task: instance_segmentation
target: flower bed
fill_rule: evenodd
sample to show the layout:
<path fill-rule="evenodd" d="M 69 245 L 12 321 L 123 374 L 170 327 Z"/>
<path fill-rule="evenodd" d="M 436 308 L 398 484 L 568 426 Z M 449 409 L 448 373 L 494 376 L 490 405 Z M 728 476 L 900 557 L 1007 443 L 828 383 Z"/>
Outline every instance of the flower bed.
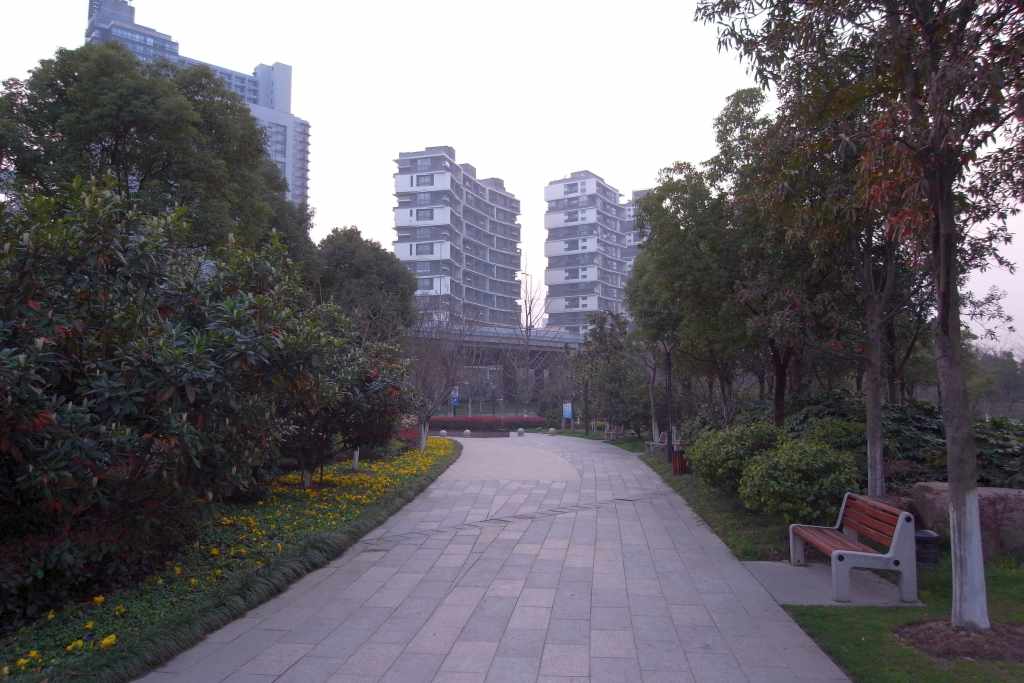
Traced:
<path fill-rule="evenodd" d="M 380 523 L 439 475 L 457 456 L 457 444 L 447 439 L 431 438 L 425 451 L 409 450 L 393 458 L 364 464 L 359 472 L 352 472 L 347 462 L 328 465 L 309 490 L 301 488 L 301 474 L 287 474 L 274 481 L 269 498 L 252 503 L 212 505 L 211 522 L 202 529 L 199 540 L 166 566 L 164 570 L 132 588 L 53 611 L 38 622 L 0 641 L 0 678 L 61 680 L 73 671 L 80 680 L 128 680 L 180 652 L 210 632 L 277 593 L 305 573 L 330 561 L 365 532 Z"/>
<path fill-rule="evenodd" d="M 430 430 L 436 430 L 461 431 L 467 429 L 475 431 L 511 431 L 519 428 L 530 429 L 544 426 L 546 421 L 543 417 L 533 416 L 498 415 L 484 415 L 480 416 L 435 416 L 430 419 Z"/>

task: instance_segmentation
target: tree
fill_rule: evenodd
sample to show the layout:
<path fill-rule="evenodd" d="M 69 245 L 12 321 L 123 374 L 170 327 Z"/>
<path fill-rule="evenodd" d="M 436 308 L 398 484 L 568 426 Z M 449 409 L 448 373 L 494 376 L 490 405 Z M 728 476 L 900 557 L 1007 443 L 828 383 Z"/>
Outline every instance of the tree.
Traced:
<path fill-rule="evenodd" d="M 365 339 L 373 341 L 385 341 L 398 340 L 416 321 L 414 298 L 417 285 L 415 276 L 392 254 L 373 241 L 364 239 L 356 227 L 334 228 L 318 245 L 319 256 L 321 297 L 337 304 L 353 322 L 357 333 Z"/>
<path fill-rule="evenodd" d="M 292 257 L 305 260 L 312 256 L 307 208 L 292 205 L 284 197 L 285 181 L 264 150 L 264 135 L 244 103 L 206 67 L 181 68 L 165 63 L 143 64 L 117 43 L 58 50 L 55 58 L 43 60 L 26 81 L 6 80 L 0 98 L 0 174 L 14 172 L 14 190 L 51 195 L 70 186 L 75 178 L 99 178 L 109 173 L 116 181 L 116 189 L 141 211 L 154 212 L 181 207 L 191 227 L 192 243 L 205 246 L 223 246 L 232 238 L 240 245 L 255 245 L 267 241 L 274 230 L 284 236 Z"/>
<path fill-rule="evenodd" d="M 405 355 L 409 363 L 407 380 L 410 405 L 418 420 L 420 432 L 420 448 L 426 447 L 430 418 L 438 413 L 451 399 L 453 391 L 464 376 L 466 367 L 472 365 L 478 354 L 468 339 L 474 326 L 472 322 L 446 314 L 427 311 L 421 317 L 416 327 L 409 331 L 405 340 Z"/>
<path fill-rule="evenodd" d="M 1019 52 L 1024 40 L 1024 19 L 1020 3 L 986 0 L 824 0 L 704 0 L 698 5 L 697 19 L 718 24 L 720 45 L 741 52 L 764 84 L 790 77 L 792 83 L 814 76 L 833 57 L 842 58 L 854 51 L 879 81 L 891 82 L 894 93 L 884 113 L 876 119 L 874 145 L 862 158 L 865 171 L 897 185 L 903 201 L 886 215 L 888 222 L 916 244 L 927 259 L 936 297 L 935 344 L 947 448 L 953 566 L 953 626 L 975 630 L 989 629 L 977 493 L 977 450 L 972 429 L 961 351 L 961 291 L 965 247 L 994 255 L 994 246 L 1005 238 L 1005 220 L 1024 196 L 1024 168 L 1018 163 L 1024 154 L 1024 63 Z M 967 235 L 967 228 L 982 223 L 990 227 L 980 238 Z M 854 90 L 845 90 L 842 96 L 859 97 Z"/>

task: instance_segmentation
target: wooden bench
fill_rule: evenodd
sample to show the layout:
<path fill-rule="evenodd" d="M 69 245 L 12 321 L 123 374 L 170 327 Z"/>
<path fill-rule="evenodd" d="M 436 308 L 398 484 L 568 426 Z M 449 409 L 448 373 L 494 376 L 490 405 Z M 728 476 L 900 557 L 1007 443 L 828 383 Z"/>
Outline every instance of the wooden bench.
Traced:
<path fill-rule="evenodd" d="M 915 524 L 912 514 L 868 497 L 846 492 L 836 525 L 828 527 L 794 524 L 789 526 L 791 561 L 793 565 L 805 565 L 805 545 L 810 545 L 830 557 L 834 600 L 838 602 L 849 602 L 849 574 L 852 569 L 876 569 L 896 571 L 900 574 L 899 585 L 901 601 L 917 602 L 917 586 Z"/>

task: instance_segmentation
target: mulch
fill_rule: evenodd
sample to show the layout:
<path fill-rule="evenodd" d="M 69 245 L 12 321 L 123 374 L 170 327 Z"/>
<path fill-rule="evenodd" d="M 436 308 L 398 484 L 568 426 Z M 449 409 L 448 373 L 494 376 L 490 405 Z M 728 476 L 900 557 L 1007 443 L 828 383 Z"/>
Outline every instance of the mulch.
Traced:
<path fill-rule="evenodd" d="M 897 637 L 904 642 L 932 656 L 944 659 L 976 659 L 1010 661 L 1024 663 L 1024 624 L 993 624 L 991 630 L 984 632 L 973 632 L 955 628 L 947 621 L 931 621 L 906 625 L 896 630 Z"/>

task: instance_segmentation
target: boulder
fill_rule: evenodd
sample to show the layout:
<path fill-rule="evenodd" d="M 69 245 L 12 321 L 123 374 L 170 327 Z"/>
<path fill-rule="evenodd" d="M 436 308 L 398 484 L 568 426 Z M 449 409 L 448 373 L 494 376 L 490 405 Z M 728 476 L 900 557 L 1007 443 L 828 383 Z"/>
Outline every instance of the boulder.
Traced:
<path fill-rule="evenodd" d="M 978 492 L 984 556 L 990 558 L 1003 554 L 1024 552 L 1024 490 L 992 487 L 978 487 Z M 948 484 L 944 482 L 920 482 L 911 487 L 911 495 L 918 528 L 929 528 L 945 536 L 949 537 L 949 497 Z"/>

